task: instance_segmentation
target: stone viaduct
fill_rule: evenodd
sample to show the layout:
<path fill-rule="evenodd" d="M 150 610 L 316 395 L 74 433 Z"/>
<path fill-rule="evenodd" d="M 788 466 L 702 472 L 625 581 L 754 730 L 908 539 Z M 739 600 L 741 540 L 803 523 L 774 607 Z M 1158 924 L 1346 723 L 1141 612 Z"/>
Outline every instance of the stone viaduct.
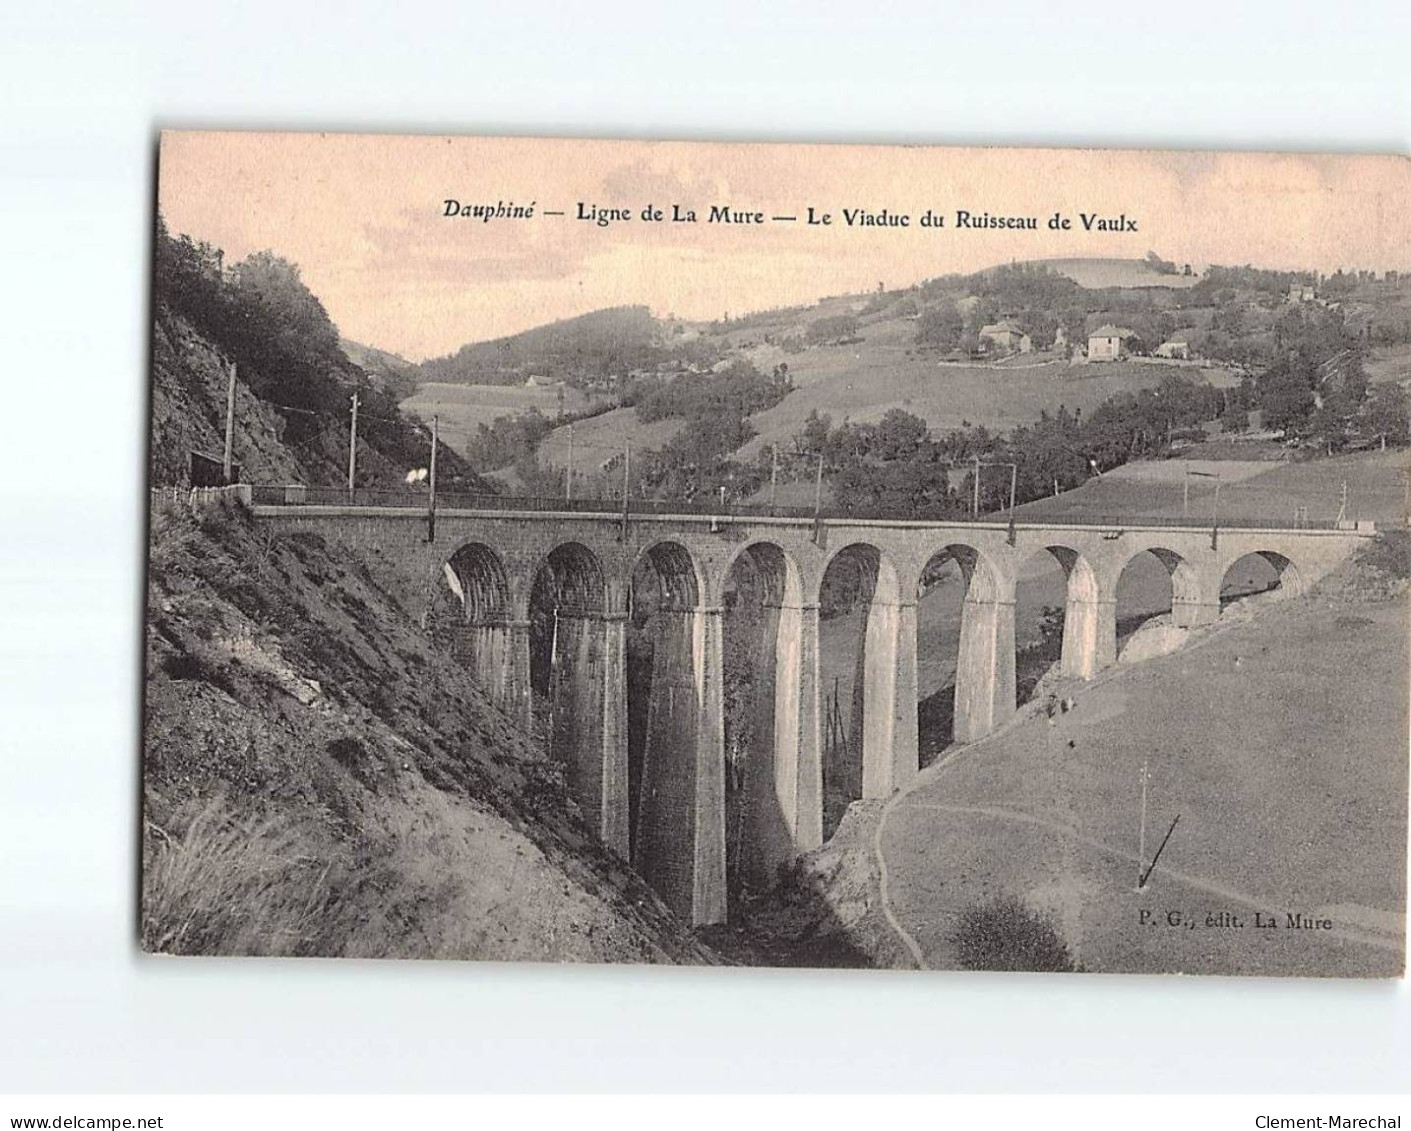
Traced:
<path fill-rule="evenodd" d="M 953 714 L 957 742 L 982 738 L 1016 712 L 1015 599 L 1020 567 L 1034 554 L 1051 554 L 1068 575 L 1060 670 L 1067 676 L 1087 680 L 1117 659 L 1117 580 L 1135 556 L 1149 550 L 1171 574 L 1173 623 L 1193 627 L 1219 618 L 1222 580 L 1233 562 L 1256 553 L 1280 571 L 1280 588 L 1298 593 L 1344 559 L 1371 529 L 1288 529 L 1142 524 L 959 523 L 831 518 L 613 512 L 605 510 L 512 510 L 507 499 L 492 509 L 437 509 L 433 527 L 423 507 L 254 504 L 256 521 L 279 532 L 313 532 L 375 564 L 414 615 L 426 616 L 436 593 L 453 595 L 455 650 L 502 707 L 531 724 L 531 606 L 553 616 L 547 682 L 551 752 L 564 763 L 577 800 L 603 842 L 632 863 L 679 915 L 696 924 L 720 923 L 727 915 L 723 606 L 733 567 L 744 561 L 765 584 L 762 637 L 758 642 L 747 843 L 751 874 L 766 875 L 824 840 L 819 668 L 820 592 L 830 565 L 848 559 L 868 609 L 860 646 L 852 725 L 861 755 L 862 796 L 878 799 L 905 785 L 918 771 L 917 605 L 924 580 L 941 560 L 955 561 L 965 582 Z M 643 693 L 629 678 L 625 643 L 629 608 L 646 601 L 652 606 L 653 644 L 643 753 L 636 780 L 630 780 L 628 696 Z"/>

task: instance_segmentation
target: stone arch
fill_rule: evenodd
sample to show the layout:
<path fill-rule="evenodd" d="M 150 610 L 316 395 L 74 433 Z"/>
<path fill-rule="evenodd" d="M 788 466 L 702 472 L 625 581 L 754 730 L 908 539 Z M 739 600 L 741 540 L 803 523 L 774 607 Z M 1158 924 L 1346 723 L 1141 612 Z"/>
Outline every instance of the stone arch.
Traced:
<path fill-rule="evenodd" d="M 599 557 L 582 542 L 568 541 L 557 544 L 537 561 L 529 574 L 530 588 L 528 599 L 531 604 L 536 601 L 576 614 L 601 614 L 607 611 L 607 574 Z"/>
<path fill-rule="evenodd" d="M 749 891 L 764 891 L 776 881 L 779 868 L 821 841 L 820 772 L 816 752 L 817 716 L 817 609 L 803 607 L 801 573 L 792 555 L 777 543 L 761 539 L 741 547 L 726 562 L 718 586 L 723 608 L 725 807 L 727 893 L 732 903 Z"/>
<path fill-rule="evenodd" d="M 1234 557 L 1225 564 L 1219 579 L 1219 597 L 1222 608 L 1234 600 L 1276 590 L 1283 596 L 1298 596 L 1305 592 L 1306 584 L 1295 562 L 1284 554 L 1270 550 L 1253 550 Z M 1241 568 L 1255 562 L 1260 563 L 1262 578 L 1240 576 Z M 1260 580 L 1273 581 L 1261 588 L 1249 589 L 1250 584 Z"/>
<path fill-rule="evenodd" d="M 967 543 L 952 542 L 935 549 L 924 563 L 918 577 L 917 594 L 931 593 L 952 565 L 958 569 L 961 580 L 959 618 L 952 617 L 948 632 L 942 627 L 942 639 L 949 635 L 955 640 L 954 691 L 948 695 L 946 683 L 917 708 L 925 713 L 929 747 L 947 744 L 950 739 L 968 743 L 988 733 L 1015 710 L 1014 577 L 1012 566 Z"/>
<path fill-rule="evenodd" d="M 914 592 L 904 592 L 896 563 L 884 549 L 869 542 L 855 541 L 839 547 L 827 557 L 820 579 L 820 653 L 825 651 L 824 694 L 828 701 L 823 758 L 823 833 L 830 836 L 852 799 L 885 797 L 917 773 L 915 697 L 916 649 Z M 861 609 L 865 610 L 860 629 L 843 621 Z"/>
<path fill-rule="evenodd" d="M 522 717 L 525 673 L 517 655 L 520 641 L 514 623 L 512 586 L 502 558 L 493 548 L 482 542 L 468 542 L 459 546 L 440 566 L 441 577 L 432 604 L 434 635 L 449 645 L 453 657 L 463 664 L 496 704 Z M 451 616 L 442 616 L 449 603 Z"/>
<path fill-rule="evenodd" d="M 683 543 L 672 540 L 660 540 L 642 549 L 633 562 L 629 584 L 630 590 L 637 589 L 644 578 L 644 567 L 655 577 L 658 589 L 657 596 L 662 603 L 676 609 L 694 609 L 706 604 L 707 589 L 703 572 L 693 553 Z"/>
<path fill-rule="evenodd" d="M 493 548 L 482 542 L 467 542 L 458 547 L 441 565 L 445 582 L 462 604 L 465 624 L 487 624 L 505 620 L 511 615 L 512 597 L 508 574 L 502 558 Z"/>
<path fill-rule="evenodd" d="M 721 575 L 721 591 L 738 564 L 746 560 L 768 577 L 771 599 L 777 602 L 799 603 L 803 601 L 803 574 L 794 554 L 777 542 L 758 538 L 741 546 L 725 562 Z"/>
<path fill-rule="evenodd" d="M 1107 645 L 1109 636 L 1114 640 L 1112 602 L 1103 602 L 1097 572 L 1082 551 L 1062 543 L 1053 543 L 1034 550 L 1024 558 L 1020 569 L 1034 559 L 1046 556 L 1062 568 L 1064 580 L 1061 639 L 1057 656 L 1060 672 L 1065 678 L 1089 679 L 1114 660 L 1113 647 Z M 1027 640 L 1033 639 L 1034 625 L 1026 624 L 1016 629 Z M 1016 605 L 1020 586 L 1024 583 L 1022 579 L 1016 582 Z"/>

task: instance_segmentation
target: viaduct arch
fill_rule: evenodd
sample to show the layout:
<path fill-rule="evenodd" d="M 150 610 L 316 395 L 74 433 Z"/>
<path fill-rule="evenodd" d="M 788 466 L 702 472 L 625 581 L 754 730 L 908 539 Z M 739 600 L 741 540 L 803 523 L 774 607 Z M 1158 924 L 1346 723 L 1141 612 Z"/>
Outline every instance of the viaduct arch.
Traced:
<path fill-rule="evenodd" d="M 1202 528 L 1140 524 L 975 523 L 686 514 L 631 515 L 582 510 L 437 509 L 434 543 L 423 508 L 255 504 L 254 519 L 278 532 L 312 532 L 360 557 L 425 625 L 447 588 L 454 598 L 453 649 L 501 708 L 533 725 L 537 687 L 550 752 L 564 764 L 578 804 L 602 842 L 636 867 L 676 913 L 698 925 L 727 917 L 727 805 L 746 798 L 745 817 L 735 850 L 738 866 L 760 879 L 823 842 L 823 775 L 819 667 L 820 600 L 828 572 L 845 562 L 858 572 L 866 597 L 865 623 L 857 649 L 854 743 L 864 797 L 885 797 L 917 774 L 917 608 L 928 572 L 940 560 L 954 561 L 964 582 L 955 690 L 955 740 L 983 738 L 1015 714 L 1015 590 L 1024 561 L 1042 553 L 1056 558 L 1067 580 L 1060 671 L 1069 678 L 1089 679 L 1116 661 L 1117 581 L 1133 558 L 1150 551 L 1172 578 L 1172 623 L 1190 628 L 1217 620 L 1227 571 L 1252 553 L 1271 563 L 1290 593 L 1302 592 L 1375 532 L 1369 523 L 1342 529 Z M 727 782 L 724 640 L 727 600 L 748 573 L 762 609 L 753 637 L 751 775 Z M 629 618 L 651 639 L 650 678 L 629 688 L 626 647 Z M 648 698 L 635 797 L 629 743 L 629 696 Z"/>

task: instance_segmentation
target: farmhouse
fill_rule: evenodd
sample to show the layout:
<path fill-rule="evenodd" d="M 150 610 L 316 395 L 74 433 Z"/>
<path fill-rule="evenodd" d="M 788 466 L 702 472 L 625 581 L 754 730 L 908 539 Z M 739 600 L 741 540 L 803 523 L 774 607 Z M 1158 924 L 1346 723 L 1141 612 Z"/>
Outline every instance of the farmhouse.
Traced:
<path fill-rule="evenodd" d="M 1117 360 L 1125 354 L 1127 341 L 1135 336 L 1134 331 L 1108 324 L 1090 333 L 1088 339 L 1087 356 L 1089 361 L 1106 361 Z"/>
<path fill-rule="evenodd" d="M 986 325 L 979 330 L 979 338 L 981 343 L 1001 351 L 1027 353 L 1032 350 L 1032 340 L 1019 325 L 1009 319 L 999 322 Z"/>
<path fill-rule="evenodd" d="M 1290 285 L 1288 296 L 1288 303 L 1301 303 L 1315 301 L 1317 296 L 1315 287 L 1309 284 L 1295 283 Z"/>
<path fill-rule="evenodd" d="M 551 388 L 558 387 L 563 385 L 563 381 L 553 379 L 547 376 L 538 374 L 529 376 L 525 383 L 525 388 Z"/>
<path fill-rule="evenodd" d="M 1155 356 L 1169 359 L 1188 360 L 1196 356 L 1198 351 L 1197 343 L 1193 334 L 1187 331 L 1182 331 L 1175 334 L 1155 349 Z"/>

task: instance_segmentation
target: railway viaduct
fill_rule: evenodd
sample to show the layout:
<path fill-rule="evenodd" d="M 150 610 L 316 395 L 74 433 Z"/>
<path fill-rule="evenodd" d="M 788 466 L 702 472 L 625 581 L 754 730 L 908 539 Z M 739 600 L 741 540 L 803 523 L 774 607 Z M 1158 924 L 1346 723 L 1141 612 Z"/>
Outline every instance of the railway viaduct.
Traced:
<path fill-rule="evenodd" d="M 1149 550 L 1171 574 L 1173 623 L 1196 627 L 1219 618 L 1222 579 L 1236 560 L 1258 553 L 1280 572 L 1280 588 L 1297 593 L 1329 571 L 1372 532 L 1368 524 L 1338 529 L 1211 528 L 1135 521 L 1082 524 L 917 521 L 726 514 L 617 513 L 600 504 L 557 510 L 442 506 L 430 521 L 426 507 L 260 502 L 252 506 L 257 522 L 280 533 L 311 532 L 367 560 L 392 581 L 407 609 L 424 620 L 451 594 L 453 648 L 502 707 L 531 724 L 531 607 L 552 614 L 552 642 L 538 678 L 552 704 L 549 747 L 563 763 L 579 804 L 603 842 L 632 863 L 679 915 L 698 925 L 723 921 L 727 914 L 724 606 L 733 571 L 745 567 L 763 587 L 762 623 L 750 646 L 755 657 L 746 842 L 750 872 L 763 876 L 824 840 L 819 668 L 820 593 L 829 567 L 847 561 L 867 608 L 852 715 L 864 797 L 885 797 L 918 773 L 917 603 L 925 583 L 943 560 L 957 564 L 964 584 L 953 728 L 959 742 L 980 739 L 1016 712 L 1015 597 L 1020 568 L 1033 554 L 1051 554 L 1068 575 L 1060 670 L 1068 677 L 1088 680 L 1117 659 L 1117 579 L 1133 557 Z M 649 691 L 628 675 L 626 636 L 629 611 L 649 605 L 654 613 Z M 629 772 L 629 695 L 649 696 L 639 770 Z"/>

